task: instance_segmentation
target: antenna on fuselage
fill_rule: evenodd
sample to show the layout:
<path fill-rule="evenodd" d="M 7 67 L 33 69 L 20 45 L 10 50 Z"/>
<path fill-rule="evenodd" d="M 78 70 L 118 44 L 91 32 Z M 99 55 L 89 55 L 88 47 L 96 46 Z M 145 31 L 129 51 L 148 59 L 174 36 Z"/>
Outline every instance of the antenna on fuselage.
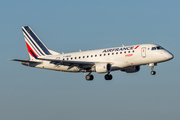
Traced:
<path fill-rule="evenodd" d="M 80 48 L 79 51 L 81 52 Z"/>
<path fill-rule="evenodd" d="M 124 47 L 123 43 L 122 46 Z"/>

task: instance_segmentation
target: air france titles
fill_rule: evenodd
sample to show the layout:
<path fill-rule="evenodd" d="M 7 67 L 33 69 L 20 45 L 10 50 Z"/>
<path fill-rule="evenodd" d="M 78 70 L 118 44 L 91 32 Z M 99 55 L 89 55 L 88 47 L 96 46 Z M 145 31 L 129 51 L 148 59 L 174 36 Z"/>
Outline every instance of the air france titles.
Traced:
<path fill-rule="evenodd" d="M 128 47 L 114 48 L 107 49 L 103 50 L 102 54 L 103 53 L 110 52 L 114 52 L 128 50 L 133 50 L 134 46 L 128 46 Z"/>

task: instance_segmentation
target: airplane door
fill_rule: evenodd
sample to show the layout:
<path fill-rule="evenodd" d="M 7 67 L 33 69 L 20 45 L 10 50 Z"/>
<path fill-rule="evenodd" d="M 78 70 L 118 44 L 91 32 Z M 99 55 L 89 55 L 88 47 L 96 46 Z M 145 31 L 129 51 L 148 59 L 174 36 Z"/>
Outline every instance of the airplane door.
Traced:
<path fill-rule="evenodd" d="M 141 50 L 141 54 L 144 59 L 146 56 L 146 48 L 144 46 Z"/>

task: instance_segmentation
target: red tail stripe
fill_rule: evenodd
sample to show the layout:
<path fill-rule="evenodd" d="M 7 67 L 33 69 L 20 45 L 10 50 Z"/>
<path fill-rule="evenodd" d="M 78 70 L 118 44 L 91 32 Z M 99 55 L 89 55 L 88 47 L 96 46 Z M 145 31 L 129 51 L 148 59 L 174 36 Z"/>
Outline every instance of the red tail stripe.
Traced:
<path fill-rule="evenodd" d="M 31 51 L 34 53 L 34 55 L 36 55 L 36 57 L 38 57 L 38 55 L 31 48 L 26 41 L 27 48 L 29 53 L 29 52 L 32 57 L 34 57 L 33 54 L 31 53 Z M 32 50 L 30 51 L 30 50 Z"/>

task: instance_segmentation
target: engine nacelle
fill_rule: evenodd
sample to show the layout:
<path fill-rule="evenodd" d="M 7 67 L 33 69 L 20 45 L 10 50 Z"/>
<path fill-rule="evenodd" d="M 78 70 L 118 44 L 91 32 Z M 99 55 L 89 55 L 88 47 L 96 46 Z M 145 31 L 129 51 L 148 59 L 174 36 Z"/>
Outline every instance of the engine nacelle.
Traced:
<path fill-rule="evenodd" d="M 132 67 L 128 67 L 121 71 L 125 71 L 127 73 L 134 73 L 139 71 L 140 70 L 140 66 L 130 66 Z"/>
<path fill-rule="evenodd" d="M 108 63 L 100 63 L 96 65 L 95 68 L 96 72 L 99 73 L 106 73 L 111 71 L 111 65 Z"/>

